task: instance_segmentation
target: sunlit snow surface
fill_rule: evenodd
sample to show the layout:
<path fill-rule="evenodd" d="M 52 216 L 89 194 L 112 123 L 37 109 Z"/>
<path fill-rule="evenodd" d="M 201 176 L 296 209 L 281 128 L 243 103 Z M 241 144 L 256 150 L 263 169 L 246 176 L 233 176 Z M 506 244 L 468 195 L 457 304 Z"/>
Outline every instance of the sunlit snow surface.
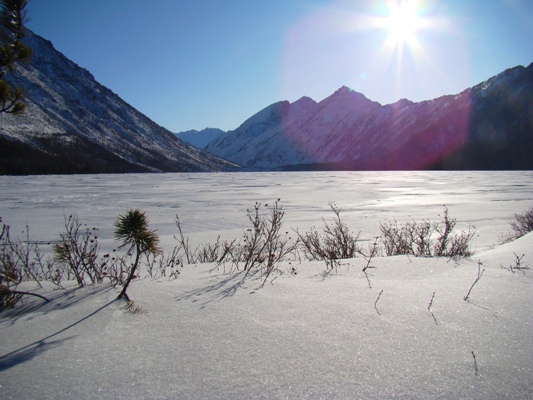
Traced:
<path fill-rule="evenodd" d="M 78 290 L 51 290 L 45 293 L 56 300 L 46 305 L 32 300 L 24 307 L 0 314 L 0 398 L 152 399 L 403 398 L 441 398 L 526 399 L 533 394 L 533 270 L 514 273 L 501 268 L 514 262 L 516 255 L 525 254 L 521 264 L 533 267 L 533 235 L 505 245 L 498 245 L 498 235 L 507 232 L 514 214 L 533 206 L 533 172 L 326 172 L 322 173 L 263 173 L 0 177 L 0 215 L 16 235 L 28 224 L 32 239 L 44 242 L 56 239 L 63 226 L 64 216 L 75 211 L 82 222 L 98 227 L 104 248 L 113 247 L 113 223 L 117 215 L 132 207 L 146 211 L 152 228 L 157 229 L 166 251 L 176 245 L 174 217 L 177 213 L 193 245 L 217 239 L 238 239 L 248 224 L 246 212 L 257 201 L 270 204 L 279 197 L 284 208 L 287 232 L 323 226 L 322 218 L 331 219 L 328 202 L 339 204 L 344 221 L 366 241 L 379 234 L 379 223 L 388 220 L 438 220 L 445 204 L 460 229 L 477 228 L 472 259 L 456 262 L 444 259 L 396 257 L 376 259 L 368 281 L 361 270 L 365 263 L 361 257 L 347 262 L 328 275 L 323 262 L 285 262 L 274 279 L 259 290 L 260 281 L 206 265 L 185 266 L 178 279 L 135 280 L 128 294 L 148 313 L 131 315 L 115 302 L 116 289 L 96 286 Z M 467 301 L 462 300 L 477 275 L 478 260 L 486 270 Z M 434 293 L 433 316 L 427 307 Z M 479 369 L 476 376 L 473 352 Z M 295 266 L 298 275 L 288 273 Z"/>

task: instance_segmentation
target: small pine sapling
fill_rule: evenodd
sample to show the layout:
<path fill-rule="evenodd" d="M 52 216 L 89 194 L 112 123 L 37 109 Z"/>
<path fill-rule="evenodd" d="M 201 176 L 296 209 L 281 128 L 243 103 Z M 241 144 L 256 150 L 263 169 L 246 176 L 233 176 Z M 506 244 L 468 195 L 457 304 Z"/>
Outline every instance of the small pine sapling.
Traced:
<path fill-rule="evenodd" d="M 128 302 L 130 300 L 126 292 L 132 280 L 135 276 L 141 256 L 142 254 L 149 254 L 158 255 L 161 251 L 158 245 L 159 243 L 159 238 L 156 231 L 148 229 L 148 220 L 144 212 L 137 209 L 132 209 L 123 214 L 119 215 L 115 223 L 115 238 L 120 244 L 120 248 L 129 247 L 128 253 L 135 251 L 135 259 L 123 288 L 117 299 L 125 298 Z"/>

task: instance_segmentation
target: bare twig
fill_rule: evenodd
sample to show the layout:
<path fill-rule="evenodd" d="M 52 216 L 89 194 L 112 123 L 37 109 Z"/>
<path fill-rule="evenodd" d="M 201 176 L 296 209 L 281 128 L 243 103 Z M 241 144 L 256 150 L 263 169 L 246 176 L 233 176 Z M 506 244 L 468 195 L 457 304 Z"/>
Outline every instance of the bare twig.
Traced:
<path fill-rule="evenodd" d="M 378 315 L 382 315 L 381 314 L 378 308 L 377 307 L 377 303 L 379 300 L 383 292 L 383 290 L 381 290 L 374 304 L 374 306 L 376 310 Z"/>
<path fill-rule="evenodd" d="M 526 264 L 525 266 L 521 264 L 522 260 L 525 255 L 524 253 L 523 255 L 519 257 L 515 252 L 514 254 L 515 258 L 514 265 L 510 263 L 509 267 L 505 267 L 501 264 L 501 268 L 509 271 L 513 273 L 514 274 L 516 270 L 522 271 L 522 272 L 525 276 L 525 270 L 529 268 Z"/>
<path fill-rule="evenodd" d="M 474 362 L 475 376 L 478 376 L 478 366 L 476 356 L 473 350 L 471 353 L 473 357 Z"/>
<path fill-rule="evenodd" d="M 363 254 L 363 257 L 367 260 L 367 264 L 365 266 L 362 270 L 364 273 L 369 268 L 375 268 L 375 266 L 371 266 L 370 264 L 372 259 L 377 253 L 379 249 L 378 243 L 379 237 L 375 237 L 375 239 L 372 245 L 369 245 L 369 250 L 368 257 Z"/>
<path fill-rule="evenodd" d="M 371 245 L 369 245 L 369 253 L 367 258 L 367 256 L 363 254 L 363 257 L 367 260 L 367 264 L 363 267 L 362 271 L 365 275 L 365 277 L 367 281 L 369 289 L 371 289 L 372 288 L 367 269 L 372 268 L 377 268 L 374 266 L 370 265 L 371 263 L 372 258 L 378 253 L 379 249 L 378 243 L 379 237 L 375 237 L 374 243 Z"/>
<path fill-rule="evenodd" d="M 468 300 L 468 299 L 473 288 L 480 279 L 485 269 L 481 270 L 481 265 L 484 265 L 480 262 L 482 261 L 478 261 L 478 272 L 477 276 L 475 280 L 468 291 L 465 297 L 464 298 L 465 301 Z"/>
<path fill-rule="evenodd" d="M 191 249 L 191 247 L 189 243 L 189 237 L 186 237 L 183 233 L 181 225 L 181 222 L 178 215 L 176 215 L 175 218 L 175 222 L 179 232 L 179 237 L 175 236 L 174 237 L 180 244 L 185 254 L 187 261 L 188 264 L 195 262 L 195 254 Z"/>
<path fill-rule="evenodd" d="M 369 289 L 372 289 L 371 283 L 369 278 L 368 273 L 364 268 L 363 271 L 367 280 L 368 285 Z"/>
<path fill-rule="evenodd" d="M 437 292 L 433 292 L 433 294 L 428 306 L 428 310 L 429 310 L 433 318 L 436 325 L 438 325 L 438 323 L 431 308 L 432 305 L 435 297 L 435 293 Z"/>

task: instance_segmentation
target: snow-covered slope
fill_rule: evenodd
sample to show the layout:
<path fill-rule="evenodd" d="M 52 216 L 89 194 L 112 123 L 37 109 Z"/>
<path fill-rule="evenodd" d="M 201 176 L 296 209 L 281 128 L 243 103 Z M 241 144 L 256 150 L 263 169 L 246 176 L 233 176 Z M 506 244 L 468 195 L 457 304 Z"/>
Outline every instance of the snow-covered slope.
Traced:
<path fill-rule="evenodd" d="M 292 104 L 286 101 L 271 105 L 244 122 L 240 127 L 213 141 L 205 148 L 210 152 L 244 166 L 269 169 L 283 167 L 360 169 L 421 169 L 436 168 L 459 169 L 533 169 L 533 159 L 529 156 L 533 149 L 533 64 L 526 68 L 520 66 L 505 71 L 493 78 L 459 94 L 416 103 L 403 99 L 393 104 L 383 106 L 344 86 L 327 98 L 318 103 L 306 97 Z"/>
<path fill-rule="evenodd" d="M 184 141 L 196 147 L 201 149 L 205 148 L 208 144 L 217 138 L 225 134 L 226 132 L 220 129 L 216 128 L 206 128 L 200 131 L 194 130 L 183 131 L 183 132 L 175 133 L 175 136 Z"/>
<path fill-rule="evenodd" d="M 10 79 L 25 90 L 27 109 L 24 116 L 1 115 L 0 138 L 3 150 L 0 151 L 0 172 L 16 173 L 77 172 L 183 171 L 214 171 L 227 168 L 231 165 L 216 157 L 205 153 L 179 140 L 171 133 L 158 125 L 125 102 L 110 90 L 98 83 L 90 73 L 69 60 L 54 48 L 52 43 L 29 31 L 26 42 L 33 51 L 31 64 L 17 65 L 16 73 Z"/>

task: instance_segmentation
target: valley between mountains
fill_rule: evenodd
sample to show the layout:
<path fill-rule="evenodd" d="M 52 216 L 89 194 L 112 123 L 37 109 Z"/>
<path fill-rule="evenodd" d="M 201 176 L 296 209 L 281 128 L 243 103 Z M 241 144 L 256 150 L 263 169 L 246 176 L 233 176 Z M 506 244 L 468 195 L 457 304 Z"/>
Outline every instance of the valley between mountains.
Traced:
<path fill-rule="evenodd" d="M 90 72 L 74 63 L 54 48 L 52 43 L 29 31 L 25 40 L 33 52 L 31 63 L 20 65 L 10 78 L 13 83 L 25 90 L 27 110 L 23 116 L 4 115 L 0 116 L 0 174 L 14 175 L 29 174 L 116 173 L 139 172 L 183 172 L 261 170 L 514 170 L 533 169 L 533 64 L 511 68 L 463 92 L 416 103 L 403 98 L 393 104 L 382 105 L 345 86 L 319 102 L 305 96 L 295 102 L 281 101 L 270 105 L 249 118 L 233 131 L 225 132 L 215 128 L 173 134 L 131 106 L 110 90 L 96 81 Z"/>

